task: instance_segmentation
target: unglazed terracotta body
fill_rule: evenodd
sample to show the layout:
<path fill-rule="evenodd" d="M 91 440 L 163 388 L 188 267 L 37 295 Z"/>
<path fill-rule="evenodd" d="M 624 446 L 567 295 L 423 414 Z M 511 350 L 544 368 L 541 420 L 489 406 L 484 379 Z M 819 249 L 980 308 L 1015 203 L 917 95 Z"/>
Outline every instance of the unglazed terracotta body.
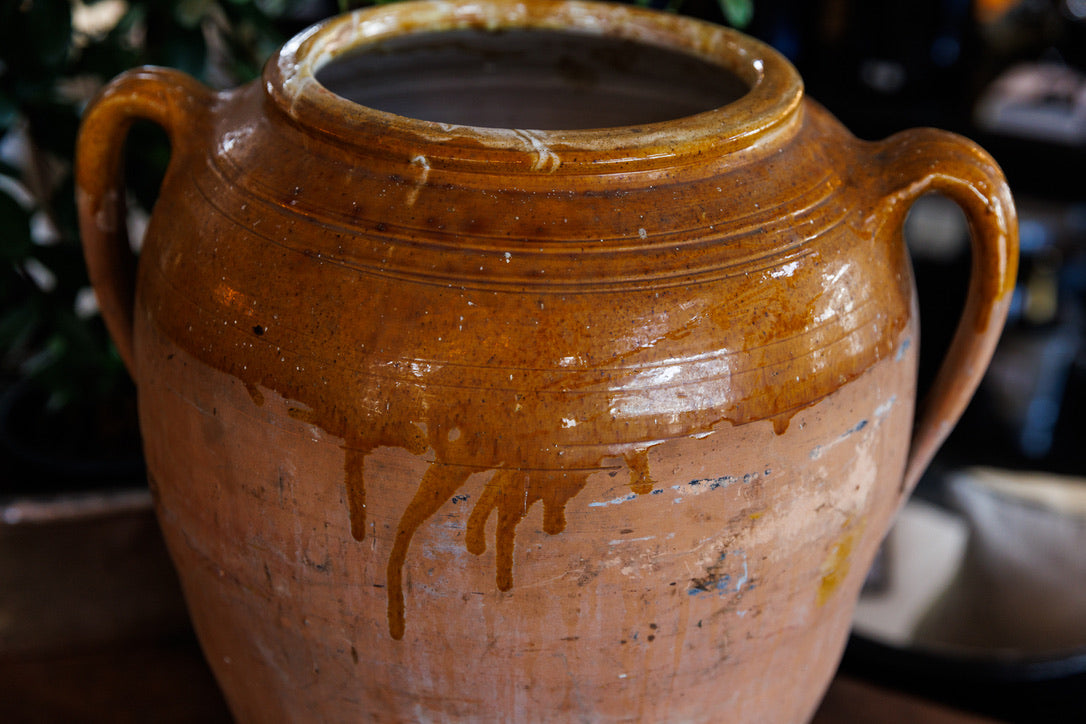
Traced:
<path fill-rule="evenodd" d="M 999 170 L 981 150 L 959 137 L 926 129 L 864 144 L 804 96 L 794 70 L 773 51 L 727 29 L 625 7 L 564 3 L 450 3 L 393 5 L 334 20 L 291 41 L 269 64 L 261 81 L 217 95 L 172 71 L 144 69 L 117 79 L 87 113 L 79 145 L 79 194 L 88 261 L 106 317 L 138 384 L 145 446 L 160 519 L 206 654 L 236 716 L 243 721 L 801 721 L 809 717 L 836 667 L 863 576 L 896 509 L 972 394 L 1002 326 L 1017 261 L 1015 212 Z M 692 115 L 595 130 L 512 130 L 406 118 L 337 98 L 314 75 L 349 49 L 415 32 L 532 28 L 628 39 L 677 51 L 728 70 L 749 90 L 736 101 Z M 912 437 L 918 333 L 913 283 L 900 228 L 911 201 L 931 189 L 957 200 L 972 223 L 975 265 L 962 325 Z M 119 143 L 133 117 L 148 117 L 167 128 L 175 150 L 135 275 L 117 221 Z"/>

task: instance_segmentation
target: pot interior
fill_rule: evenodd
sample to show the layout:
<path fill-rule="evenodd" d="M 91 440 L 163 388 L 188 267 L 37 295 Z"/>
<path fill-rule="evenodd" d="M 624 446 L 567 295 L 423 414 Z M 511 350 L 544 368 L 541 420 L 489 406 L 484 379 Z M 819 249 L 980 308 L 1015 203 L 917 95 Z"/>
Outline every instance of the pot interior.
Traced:
<path fill-rule="evenodd" d="M 718 108 L 743 96 L 750 88 L 734 74 L 719 66 L 686 53 L 635 41 L 576 32 L 529 29 L 495 30 L 462 29 L 403 35 L 371 43 L 334 59 L 318 71 L 317 80 L 333 93 L 358 104 L 420 120 L 478 127 L 562 130 L 628 126 L 672 120 Z"/>

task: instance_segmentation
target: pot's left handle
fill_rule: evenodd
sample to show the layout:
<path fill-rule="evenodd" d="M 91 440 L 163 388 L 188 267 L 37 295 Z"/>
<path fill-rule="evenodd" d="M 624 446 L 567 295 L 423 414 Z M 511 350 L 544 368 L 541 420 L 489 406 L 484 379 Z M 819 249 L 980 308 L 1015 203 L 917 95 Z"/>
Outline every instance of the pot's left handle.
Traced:
<path fill-rule="evenodd" d="M 109 83 L 87 108 L 82 118 L 75 154 L 75 177 L 79 227 L 89 274 L 103 318 L 123 360 L 130 372 L 134 372 L 133 334 L 136 258 L 129 244 L 126 223 L 123 165 L 124 143 L 132 123 L 138 119 L 146 119 L 164 127 L 170 140 L 173 163 L 190 143 L 204 140 L 206 124 L 216 94 L 186 74 L 167 68 L 145 67 L 123 73 Z"/>

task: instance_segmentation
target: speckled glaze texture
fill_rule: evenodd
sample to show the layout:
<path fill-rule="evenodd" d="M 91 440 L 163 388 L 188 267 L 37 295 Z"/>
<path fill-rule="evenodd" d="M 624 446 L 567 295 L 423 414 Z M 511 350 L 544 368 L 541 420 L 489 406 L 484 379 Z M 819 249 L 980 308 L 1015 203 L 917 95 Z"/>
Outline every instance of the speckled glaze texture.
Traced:
<path fill-rule="evenodd" d="M 86 114 L 78 148 L 78 194 L 88 263 L 107 321 L 139 388 L 142 428 L 157 509 L 205 654 L 240 721 L 797 722 L 810 717 L 837 664 L 863 577 L 892 516 L 971 396 L 999 335 L 1015 275 L 1018 240 L 1014 208 L 1000 171 L 985 153 L 962 137 L 916 129 L 877 143 L 859 142 L 804 94 L 796 72 L 772 50 L 725 28 L 633 8 L 568 2 L 451 2 L 390 5 L 333 19 L 288 43 L 253 84 L 216 94 L 174 71 L 141 68 L 113 81 Z M 577 30 L 680 50 L 729 69 L 751 89 L 736 102 L 693 116 L 633 127 L 556 131 L 468 127 L 411 119 L 349 103 L 314 79 L 323 64 L 383 37 L 464 28 Z M 961 326 L 913 425 L 919 320 L 901 226 L 912 201 L 931 190 L 957 200 L 971 223 L 975 261 Z M 118 180 L 121 141 L 134 118 L 149 118 L 168 130 L 174 153 L 137 265 L 124 241 Z"/>

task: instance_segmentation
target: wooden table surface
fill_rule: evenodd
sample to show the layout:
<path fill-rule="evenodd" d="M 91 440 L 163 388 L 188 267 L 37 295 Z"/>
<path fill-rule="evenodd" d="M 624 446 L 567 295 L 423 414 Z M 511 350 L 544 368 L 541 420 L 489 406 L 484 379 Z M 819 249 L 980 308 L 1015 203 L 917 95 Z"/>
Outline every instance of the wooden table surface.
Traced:
<path fill-rule="evenodd" d="M 186 638 L 170 642 L 88 650 L 80 653 L 0 660 L 0 722 L 46 724 L 106 723 L 111 724 L 188 724 L 228 724 L 232 719 L 194 640 Z M 908 722 L 920 724 L 973 724 L 987 720 L 844 676 L 835 678 L 812 724 L 894 724 Z"/>

